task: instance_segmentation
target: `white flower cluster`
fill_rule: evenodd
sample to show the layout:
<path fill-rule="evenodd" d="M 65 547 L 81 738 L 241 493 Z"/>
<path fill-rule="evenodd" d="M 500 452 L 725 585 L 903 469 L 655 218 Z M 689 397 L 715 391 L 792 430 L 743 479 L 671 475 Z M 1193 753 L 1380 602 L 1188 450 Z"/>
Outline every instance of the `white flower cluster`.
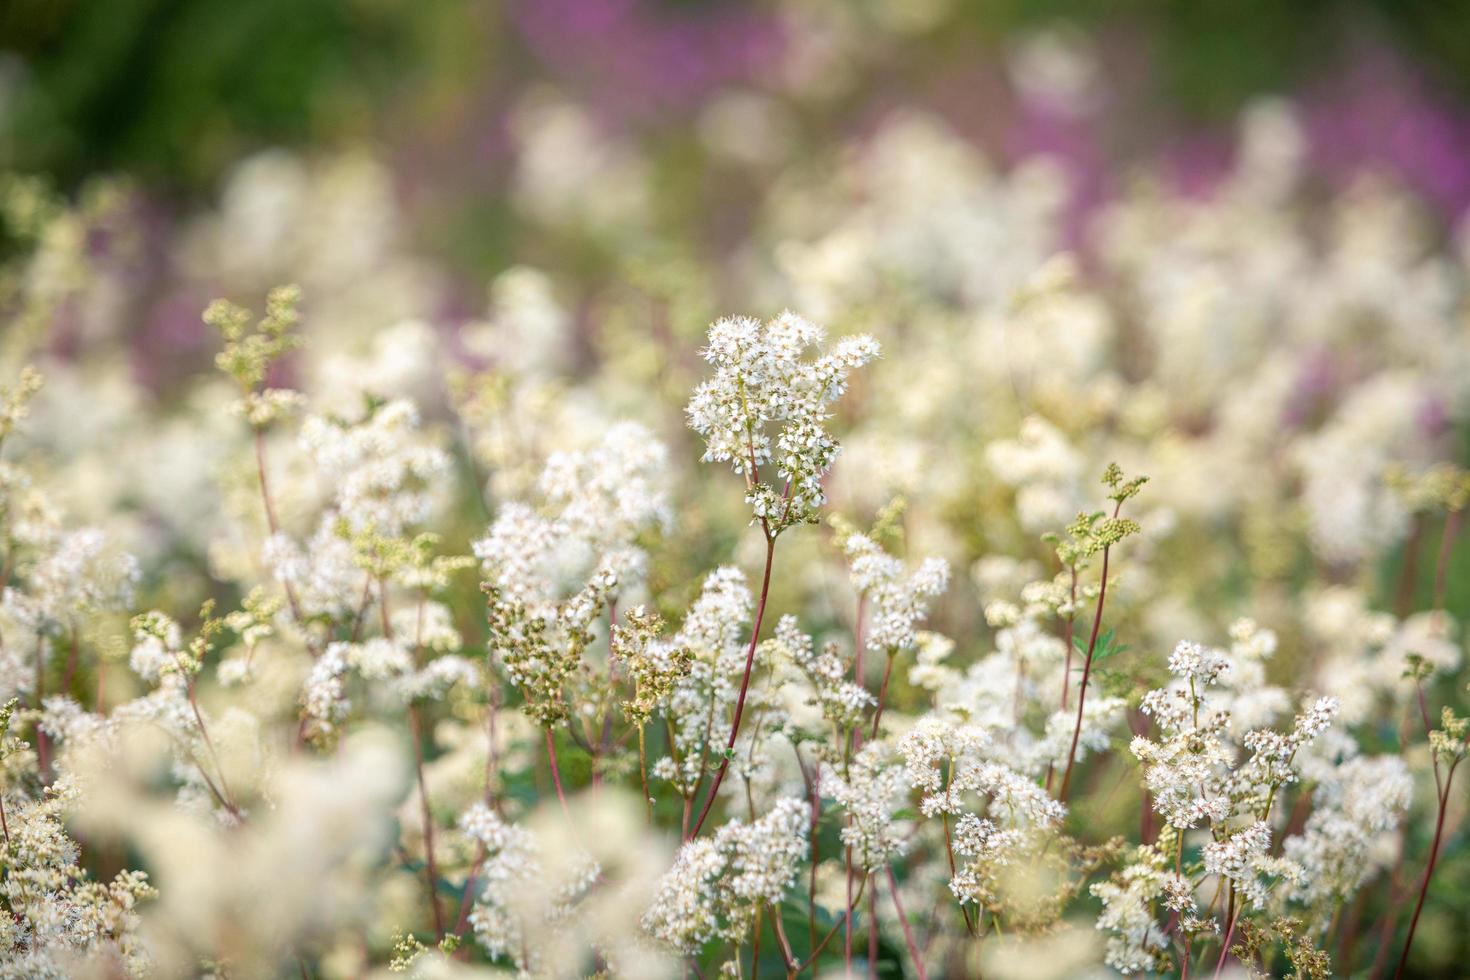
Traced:
<path fill-rule="evenodd" d="M 1292 861 L 1273 857 L 1268 852 L 1273 838 L 1270 826 L 1262 820 L 1223 839 L 1210 842 L 1203 846 L 1202 857 L 1204 870 L 1227 880 L 1235 886 L 1236 892 L 1258 908 L 1264 907 L 1272 879 L 1283 879 L 1295 884 L 1301 881 L 1301 869 Z"/>
<path fill-rule="evenodd" d="M 968 860 L 957 865 L 948 886 L 961 904 L 974 903 L 983 907 L 995 901 L 1009 870 L 1042 847 L 1045 836 L 1061 822 L 1067 810 L 1046 789 L 1009 766 L 987 757 L 999 748 L 985 730 L 970 726 L 956 726 L 930 715 L 899 738 L 898 745 L 909 784 L 922 792 L 920 810 L 926 817 L 960 815 L 954 829 L 953 851 Z M 975 800 L 980 812 L 970 809 L 970 800 Z"/>
<path fill-rule="evenodd" d="M 686 408 L 690 426 L 705 439 L 704 461 L 728 462 L 747 479 L 747 501 L 772 534 L 813 518 L 826 499 L 822 481 L 840 450 L 839 444 L 826 430 L 827 406 L 846 391 L 849 372 L 879 356 L 878 342 L 865 335 L 845 338 L 812 361 L 802 359 L 807 349 L 822 343 L 822 328 L 787 310 L 767 323 L 751 317 L 724 318 L 711 325 L 703 356 L 715 369 L 714 376 L 700 383 Z M 761 480 L 760 467 L 775 462 L 776 482 Z M 767 428 L 779 425 L 774 440 Z"/>
<path fill-rule="evenodd" d="M 601 555 L 620 549 L 631 549 L 637 536 L 654 527 L 668 527 L 672 520 L 666 487 L 667 449 L 644 427 L 632 422 L 620 422 L 611 427 L 598 445 L 587 451 L 553 453 L 548 459 L 541 478 L 541 488 L 567 533 Z M 636 560 L 641 568 L 641 552 Z"/>
<path fill-rule="evenodd" d="M 112 323 L 120 277 L 76 278 L 90 236 L 72 219 L 47 234 L 40 262 L 0 269 L 19 291 L 72 295 L 104 357 L 51 357 L 61 378 L 20 428 L 36 378 L 0 395 L 2 448 L 40 457 L 34 472 L 0 460 L 0 695 L 0 823 L 4 825 L 0 977 L 141 973 L 226 968 L 241 975 L 373 973 L 388 928 L 441 969 L 509 968 L 528 976 L 742 975 L 747 962 L 816 974 L 904 940 L 904 975 L 970 976 L 999 956 L 1087 974 L 1097 951 L 1063 955 L 1092 904 L 1113 970 L 1179 975 L 1225 966 L 1359 975 L 1365 935 L 1400 937 L 1418 881 L 1434 901 L 1465 858 L 1455 785 L 1470 725 L 1438 702 L 1464 683 L 1464 635 L 1454 617 L 1469 478 L 1448 462 L 1446 491 L 1404 490 L 1395 476 L 1456 458 L 1470 408 L 1464 257 L 1383 182 L 1294 207 L 1302 135 L 1279 105 L 1249 118 L 1237 166 L 1205 197 L 1144 179 L 1093 214 L 1093 277 L 1064 254 L 1064 183 L 1048 161 L 994 169 L 938 121 L 897 113 L 825 167 L 779 171 L 770 147 L 741 146 L 773 188 L 735 274 L 750 296 L 786 295 L 833 323 L 872 324 L 890 362 L 862 375 L 862 411 L 833 421 L 854 371 L 879 355 L 873 336 L 833 341 L 802 316 L 719 319 L 697 364 L 676 339 L 702 317 L 715 274 L 682 248 L 653 263 L 607 215 L 647 204 L 632 144 L 618 146 L 627 195 L 592 222 L 617 289 L 587 293 L 589 316 L 572 316 L 552 275 L 515 267 L 495 280 L 488 322 L 450 335 L 421 307 L 438 288 L 397 246 L 389 176 L 362 159 L 333 167 L 274 155 L 250 163 L 196 237 L 198 272 L 232 290 L 286 265 L 312 287 L 311 344 L 296 336 L 298 289 L 276 290 L 261 326 L 229 303 L 211 307 L 239 393 L 232 424 L 216 385 L 166 377 L 153 392 L 119 369 L 136 331 Z M 556 241 L 578 239 L 589 201 L 614 199 L 559 147 L 601 148 L 578 109 L 518 108 L 513 133 L 555 206 L 521 209 Z M 654 394 L 698 385 L 685 410 L 704 456 L 743 475 L 745 508 L 716 506 L 642 425 L 604 421 L 622 405 L 663 426 Z M 701 134 L 727 154 L 729 121 L 772 123 L 791 106 L 748 92 L 708 113 Z M 780 533 L 819 516 L 829 497 L 848 582 L 816 546 L 775 549 Z M 798 62 L 871 55 L 843 18 L 821 44 L 785 51 Z M 949 589 L 949 564 L 887 551 L 902 512 L 902 540 L 969 564 L 975 588 Z M 39 340 L 25 324 L 57 320 L 50 302 L 4 333 L 0 359 Z M 1152 475 L 1149 496 L 1110 465 L 1105 499 L 1084 475 L 1113 458 Z M 1071 111 L 1086 111 L 1077 65 L 1051 63 Z M 1446 969 L 1443 951 L 1393 942 L 1411 970 Z M 203 594 L 248 597 L 220 617 L 179 605 Z M 110 878 L 118 854 L 139 853 L 162 894 L 133 871 Z M 1169 639 L 1206 635 L 1246 608 L 1221 648 Z M 478 560 L 488 608 L 451 576 Z M 35 214 L 7 180 L 0 178 L 0 211 Z M 796 26 L 821 25 L 841 4 L 804 4 Z M 729 564 L 748 561 L 748 543 L 767 546 L 760 580 Z M 136 594 L 165 609 L 124 624 Z M 112 542 L 138 543 L 143 565 L 117 555 Z M 1391 867 L 1404 889 L 1365 887 Z M 63 502 L 96 528 L 66 529 Z M 451 467 L 449 424 L 467 453 Z M 303 391 L 267 387 L 286 373 Z"/>
<path fill-rule="evenodd" d="M 1189 894 L 1189 883 L 1166 866 L 1163 857 L 1156 849 L 1141 849 L 1137 860 L 1129 863 L 1109 880 L 1092 885 L 1090 892 L 1104 904 L 1096 922 L 1096 929 L 1107 933 L 1106 958 L 1107 965 L 1126 975 L 1155 969 L 1165 962 L 1166 936 L 1157 919 L 1154 906 L 1159 898 L 1169 892 Z"/>
<path fill-rule="evenodd" d="M 1143 697 L 1140 710 L 1153 717 L 1165 737 L 1157 742 L 1141 735 L 1134 738 L 1130 748 L 1144 766 L 1144 781 L 1154 799 L 1154 806 L 1173 827 L 1183 830 L 1204 821 L 1222 826 L 1237 812 L 1269 802 L 1277 789 L 1297 779 L 1295 764 L 1297 752 L 1327 729 L 1338 708 L 1335 698 L 1319 698 L 1297 719 L 1291 731 L 1284 734 L 1263 728 L 1250 730 L 1239 738 L 1238 746 L 1252 752 L 1245 762 L 1238 761 L 1237 744 L 1230 736 L 1230 714 L 1221 706 L 1224 699 L 1213 696 L 1214 686 L 1232 667 L 1226 655 L 1186 641 L 1178 645 L 1168 661 L 1176 679 L 1170 687 L 1152 690 Z"/>
<path fill-rule="evenodd" d="M 263 560 L 278 582 L 295 592 L 303 616 L 342 620 L 352 617 L 361 601 L 366 576 L 355 560 L 356 554 L 350 542 L 337 532 L 331 519 L 327 515 L 304 543 L 299 543 L 284 531 L 267 538 L 263 548 Z"/>
<path fill-rule="evenodd" d="M 670 649 L 689 649 L 692 658 L 689 670 L 676 680 L 663 708 L 673 727 L 674 748 L 680 762 L 666 756 L 655 766 L 654 773 L 684 789 L 692 789 L 699 779 L 710 745 L 722 735 L 715 728 L 722 724 L 735 701 L 746 652 L 745 632 L 754 602 L 742 571 L 725 565 L 707 575 L 701 591 L 678 630 L 666 643 Z"/>
<path fill-rule="evenodd" d="M 1132 862 L 1091 890 L 1106 905 L 1097 927 L 1109 933 L 1108 964 L 1126 973 L 1149 970 L 1166 961 L 1165 931 L 1155 916 L 1154 904 L 1160 897 L 1188 936 L 1221 928 L 1215 919 L 1201 916 L 1194 895 L 1210 879 L 1229 890 L 1237 916 L 1249 909 L 1282 911 L 1289 902 L 1301 902 L 1319 919 L 1329 900 L 1343 900 L 1373 873 L 1366 859 L 1374 838 L 1395 826 L 1408 788 L 1401 771 L 1372 760 L 1338 762 L 1312 755 L 1338 713 L 1337 700 L 1326 696 L 1308 702 L 1287 733 L 1256 727 L 1235 736 L 1229 706 L 1253 701 L 1252 686 L 1262 683 L 1259 661 L 1274 649 L 1275 637 L 1244 621 L 1232 628 L 1234 657 L 1190 642 L 1180 642 L 1169 659 L 1172 685 L 1146 693 L 1140 707 L 1160 727 L 1160 740 L 1135 735 L 1130 748 L 1143 766 L 1143 782 L 1166 826 L 1157 842 L 1139 848 Z M 1281 854 L 1274 853 L 1273 804 L 1282 789 L 1297 781 L 1305 768 L 1324 780 L 1317 792 L 1321 803 L 1301 833 L 1285 838 Z M 1349 792 L 1338 780 L 1371 773 L 1381 774 L 1386 797 L 1369 805 L 1366 796 Z M 1181 863 L 1187 830 L 1203 824 L 1211 836 L 1200 848 L 1198 864 Z M 1340 736 L 1337 742 L 1351 750 L 1352 741 Z"/>
<path fill-rule="evenodd" d="M 1392 860 L 1391 836 L 1411 803 L 1413 784 L 1405 761 L 1395 756 L 1355 757 L 1320 767 L 1320 778 L 1312 796 L 1313 810 L 1300 834 L 1285 838 L 1282 852 L 1302 869 L 1303 875 L 1291 897 L 1315 910 L 1318 919 L 1330 918 L 1338 902 L 1345 901 Z"/>
<path fill-rule="evenodd" d="M 721 827 L 714 836 L 684 843 L 671 868 L 660 881 L 654 901 L 643 919 L 643 928 L 655 938 L 679 950 L 692 954 L 713 938 L 739 939 L 748 931 L 758 910 L 766 905 L 779 903 L 795 878 L 801 862 L 808 858 L 808 805 L 800 799 L 786 798 L 776 801 L 765 815 L 748 824 L 735 819 Z"/>
<path fill-rule="evenodd" d="M 850 679 L 851 665 L 841 656 L 835 643 L 825 643 L 818 651 L 812 636 L 801 631 L 796 616 L 786 615 L 779 620 L 775 636 L 762 645 L 760 652 L 767 657 L 792 664 L 805 680 L 811 692 L 810 701 L 818 706 L 825 724 L 845 732 L 857 726 L 867 710 L 876 704 L 876 699 L 866 688 Z"/>
<path fill-rule="evenodd" d="M 143 871 L 123 870 L 107 883 L 89 881 L 79 863 L 81 856 L 78 844 L 67 835 L 63 824 L 67 811 L 77 802 L 78 788 L 70 783 L 55 784 L 45 796 L 16 805 L 19 798 L 10 794 L 6 810 L 6 874 L 0 890 L 7 911 L 0 921 L 0 978 L 68 977 L 76 965 L 109 963 L 129 977 L 147 977 L 154 965 L 139 931 L 138 905 L 158 895 Z"/>
<path fill-rule="evenodd" d="M 946 590 L 949 582 L 949 565 L 943 559 L 927 558 L 908 576 L 902 560 L 888 554 L 867 535 L 852 532 L 843 542 L 854 588 L 869 601 L 872 626 L 866 640 L 874 647 L 893 655 L 912 650 L 917 642 L 916 626 L 928 614 L 931 603 Z"/>
<path fill-rule="evenodd" d="M 911 786 L 904 766 L 896 765 L 892 748 L 882 741 L 867 743 L 856 755 L 846 773 L 837 772 L 830 776 L 825 787 L 835 801 L 851 818 L 840 834 L 842 842 L 853 849 L 854 858 L 862 867 L 874 872 L 879 871 L 904 853 L 909 842 L 909 821 L 899 818 L 898 813 L 907 806 Z"/>
<path fill-rule="evenodd" d="M 525 943 L 523 926 L 517 913 L 516 893 L 535 880 L 539 872 L 534 838 L 525 830 L 506 823 L 492 809 L 478 802 L 459 817 L 459 828 L 468 837 L 484 847 L 485 853 L 475 884 L 477 891 L 469 920 L 478 939 L 492 956 L 509 956 L 523 972 L 531 968 L 531 952 Z"/>
<path fill-rule="evenodd" d="M 79 530 L 49 534 L 45 540 L 32 544 L 34 560 L 23 570 L 28 585 L 24 590 L 9 587 L 0 592 L 0 614 L 33 635 L 50 635 L 75 628 L 80 617 L 106 610 L 124 608 L 130 603 L 139 574 L 137 562 L 132 556 L 109 549 L 106 537 L 100 529 L 84 528 Z"/>
<path fill-rule="evenodd" d="M 372 531 L 388 537 L 399 536 L 408 528 L 422 523 L 429 515 L 432 500 L 431 489 L 450 468 L 450 456 L 422 436 L 418 410 L 410 400 L 396 399 L 378 407 L 353 425 L 319 415 L 308 416 L 300 427 L 301 446 L 331 486 L 336 515 L 355 531 Z"/>

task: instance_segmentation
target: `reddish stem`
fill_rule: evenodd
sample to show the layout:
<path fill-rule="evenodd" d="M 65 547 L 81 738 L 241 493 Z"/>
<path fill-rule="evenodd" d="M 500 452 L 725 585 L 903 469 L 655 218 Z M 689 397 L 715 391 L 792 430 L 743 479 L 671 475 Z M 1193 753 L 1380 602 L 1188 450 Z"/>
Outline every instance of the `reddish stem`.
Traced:
<path fill-rule="evenodd" d="M 817 831 L 821 815 L 821 799 L 820 788 L 821 766 L 820 759 L 814 759 L 810 791 L 812 803 L 809 836 L 812 843 L 812 856 L 809 872 L 808 895 L 809 904 L 808 927 L 809 948 L 814 947 L 816 942 L 816 872 L 819 861 L 817 852 L 818 842 Z M 800 753 L 798 748 L 797 755 L 800 764 Z"/>
<path fill-rule="evenodd" d="M 762 929 L 763 908 L 757 906 L 753 933 L 751 955 L 751 972 L 752 980 L 758 980 L 760 955 L 760 944 Z"/>
<path fill-rule="evenodd" d="M 1419 894 L 1399 962 L 1394 974 L 1395 978 L 1401 977 L 1407 963 L 1419 919 L 1425 902 L 1430 881 L 1436 866 L 1442 840 L 1447 811 L 1447 802 L 1455 768 L 1451 766 L 1446 776 L 1443 790 L 1438 797 L 1438 809 L 1435 832 L 1427 865 L 1421 883 Z"/>
<path fill-rule="evenodd" d="M 722 762 L 692 830 L 687 836 L 691 838 L 697 837 L 708 814 L 713 805 L 733 755 L 734 746 L 738 735 L 751 676 L 758 639 L 769 593 L 776 537 L 767 533 L 767 546 L 761 591 L 754 621 L 738 698 L 731 729 Z"/>
<path fill-rule="evenodd" d="M 1238 908 L 1230 919 L 1230 923 L 1223 944 L 1214 975 L 1215 980 L 1218 980 L 1224 964 L 1228 956 L 1231 941 L 1233 937 L 1233 932 L 1238 922 L 1239 912 Z"/>
<path fill-rule="evenodd" d="M 273 537 L 279 533 L 279 526 L 270 489 L 265 461 L 262 430 L 256 428 L 253 433 L 254 450 L 261 493 L 269 531 Z M 284 581 L 284 587 L 293 618 L 300 625 L 303 620 L 300 605 L 294 587 L 289 581 Z"/>
<path fill-rule="evenodd" d="M 869 888 L 868 903 L 869 914 L 868 935 L 867 970 L 869 980 L 877 980 L 878 937 L 878 924 L 876 912 L 877 890 L 876 884 Z"/>
<path fill-rule="evenodd" d="M 1077 569 L 1075 561 L 1071 566 L 1069 611 L 1065 641 L 1066 651 L 1062 687 L 1061 709 L 1064 711 L 1068 709 L 1071 665 L 1074 651 L 1075 621 L 1076 613 L 1075 608 L 1077 584 Z"/>
<path fill-rule="evenodd" d="M 906 944 L 919 980 L 927 980 L 927 974 L 911 928 L 901 903 L 897 883 L 890 865 L 885 870 L 889 886 L 890 894 L 905 937 Z"/>
<path fill-rule="evenodd" d="M 794 977 L 796 972 L 796 961 L 782 923 L 779 908 L 773 904 L 770 908 L 770 915 L 774 931 L 779 943 L 784 962 L 788 971 L 788 975 Z"/>
<path fill-rule="evenodd" d="M 436 939 L 442 939 L 444 935 L 444 920 L 437 887 L 438 875 L 435 853 L 434 827 L 424 769 L 423 735 L 420 714 L 416 705 L 411 705 L 409 711 L 410 724 L 415 753 L 416 774 L 420 797 L 426 859 L 425 868 Z"/>
<path fill-rule="evenodd" d="M 839 920 L 833 924 L 829 931 L 823 938 L 809 953 L 806 959 L 791 972 L 793 976 L 801 973 L 814 964 L 819 956 L 842 927 L 843 921 Z M 849 903 L 847 912 L 850 914 L 854 903 L 861 900 L 866 887 L 866 878 L 864 878 L 853 901 Z"/>
<path fill-rule="evenodd" d="M 50 762 L 49 739 L 42 727 L 39 716 L 36 725 L 38 769 L 43 784 L 50 784 Z M 35 703 L 38 714 L 43 713 L 44 683 L 44 665 L 45 643 L 44 638 L 38 633 L 37 642 L 34 694 Z"/>
<path fill-rule="evenodd" d="M 846 849 L 846 876 L 847 904 L 844 920 L 844 957 L 845 977 L 850 978 L 852 973 L 852 946 L 853 914 L 855 903 L 853 896 L 852 852 L 850 845 Z"/>
<path fill-rule="evenodd" d="M 551 730 L 548 726 L 544 732 L 551 773 L 557 797 L 566 816 L 571 818 L 560 775 L 556 751 Z"/>
<path fill-rule="evenodd" d="M 871 733 L 870 740 L 876 740 L 878 736 L 880 723 L 885 704 L 895 655 L 890 652 L 887 659 L 876 706 Z"/>
<path fill-rule="evenodd" d="M 1079 700 L 1076 720 L 1067 763 L 1058 797 L 1059 802 L 1067 801 L 1071 775 L 1073 771 L 1083 718 L 1086 691 L 1098 637 L 1104 608 L 1107 585 L 1110 554 L 1110 545 L 1103 549 L 1103 559 L 1101 573 L 1101 583 L 1079 691 Z M 1121 508 L 1121 499 L 1115 507 L 1113 517 L 1115 521 Z"/>
<path fill-rule="evenodd" d="M 71 640 L 61 688 L 63 694 L 71 694 L 76 671 L 79 661 L 79 637 L 77 629 L 74 625 L 71 630 Z"/>

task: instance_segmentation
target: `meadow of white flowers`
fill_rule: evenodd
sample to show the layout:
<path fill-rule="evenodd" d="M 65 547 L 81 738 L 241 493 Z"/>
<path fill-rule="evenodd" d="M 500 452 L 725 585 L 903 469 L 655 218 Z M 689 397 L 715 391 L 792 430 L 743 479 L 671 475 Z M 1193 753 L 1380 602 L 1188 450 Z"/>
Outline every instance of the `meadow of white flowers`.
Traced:
<path fill-rule="evenodd" d="M 1096 248 L 1068 253 L 1059 176 L 1043 159 L 998 172 L 933 117 L 897 114 L 825 166 L 774 173 L 749 237 L 722 260 L 661 253 L 621 236 L 656 195 L 635 154 L 572 125 L 574 107 L 527 131 L 516 193 L 535 221 L 601 242 L 619 273 L 592 310 L 567 293 L 558 269 L 510 268 L 494 280 L 483 316 L 449 324 L 431 304 L 440 273 L 403 231 L 381 166 L 368 159 L 262 156 L 241 165 L 218 207 L 193 217 L 174 245 L 185 272 L 231 296 L 199 307 L 215 364 L 160 383 L 130 343 L 136 214 L 117 185 L 67 201 L 7 178 L 0 201 L 23 242 L 0 266 L 0 830 L 0 977 L 218 976 L 838 977 L 1385 976 L 1449 970 L 1468 875 L 1466 673 L 1458 618 L 1470 596 L 1461 519 L 1470 497 L 1470 248 L 1437 233 L 1411 195 L 1382 180 L 1323 196 L 1307 186 L 1291 108 L 1272 102 L 1243 118 L 1235 168 L 1210 197 L 1186 197 L 1146 174 L 1096 215 Z M 626 185 L 590 186 L 575 169 L 592 150 Z"/>

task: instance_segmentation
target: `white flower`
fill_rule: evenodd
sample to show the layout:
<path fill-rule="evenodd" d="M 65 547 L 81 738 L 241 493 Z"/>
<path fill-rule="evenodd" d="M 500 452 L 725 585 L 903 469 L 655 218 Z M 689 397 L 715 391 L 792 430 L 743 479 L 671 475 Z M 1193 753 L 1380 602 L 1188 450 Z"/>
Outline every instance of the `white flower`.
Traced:
<path fill-rule="evenodd" d="M 779 903 L 796 876 L 800 862 L 807 858 L 808 805 L 800 799 L 783 798 L 766 814 L 749 825 L 735 819 L 720 828 L 714 837 L 686 841 L 676 856 L 673 866 L 660 880 L 653 903 L 642 919 L 644 929 L 652 936 L 684 952 L 691 953 L 715 937 L 737 940 L 748 932 L 757 911 L 768 903 Z"/>
<path fill-rule="evenodd" d="M 855 589 L 869 600 L 868 612 L 872 624 L 867 640 L 874 648 L 895 654 L 913 649 L 916 643 L 916 626 L 928 613 L 932 601 L 948 587 L 949 565 L 941 559 L 928 558 L 910 575 L 905 575 L 906 570 L 902 561 L 886 553 L 866 535 L 854 533 L 847 536 L 843 543 Z"/>
<path fill-rule="evenodd" d="M 301 426 L 300 443 L 333 488 L 333 501 L 338 514 L 354 530 L 372 530 L 384 536 L 400 536 L 408 527 L 422 523 L 429 516 L 431 487 L 450 470 L 450 457 L 420 433 L 417 407 L 405 398 L 383 404 L 358 423 L 350 424 L 318 415 L 309 416 Z"/>
<path fill-rule="evenodd" d="M 909 785 L 904 767 L 892 764 L 892 751 L 883 742 L 873 742 L 864 746 L 851 763 L 849 775 L 844 779 L 839 773 L 823 779 L 823 788 L 849 816 L 850 821 L 841 831 L 842 842 L 852 848 L 856 860 L 869 870 L 878 871 L 904 852 L 907 842 L 907 822 L 895 818 L 895 814 L 907 804 Z"/>
<path fill-rule="evenodd" d="M 827 498 L 821 482 L 840 450 L 837 441 L 825 430 L 826 406 L 845 393 L 849 372 L 878 356 L 878 343 L 866 335 L 845 338 L 811 362 L 802 359 L 807 349 L 822 342 L 822 329 L 788 310 L 766 324 L 750 317 L 723 318 L 710 327 L 704 358 L 715 367 L 715 375 L 698 386 L 686 409 L 690 426 L 705 439 L 704 461 L 730 462 L 736 473 L 747 476 L 747 498 L 757 519 L 765 521 L 773 533 L 812 518 Z M 760 467 L 774 462 L 777 480 L 759 480 Z M 774 441 L 767 425 L 779 425 Z"/>

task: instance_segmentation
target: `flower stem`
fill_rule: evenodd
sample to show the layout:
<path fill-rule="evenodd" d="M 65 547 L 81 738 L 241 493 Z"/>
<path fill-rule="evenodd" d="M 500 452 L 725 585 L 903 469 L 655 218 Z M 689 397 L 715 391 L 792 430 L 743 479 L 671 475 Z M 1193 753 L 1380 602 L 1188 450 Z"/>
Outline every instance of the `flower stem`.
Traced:
<path fill-rule="evenodd" d="M 869 888 L 868 901 L 869 918 L 868 931 L 867 972 L 870 980 L 877 980 L 878 939 L 877 900 L 877 887 L 875 883 Z M 876 876 L 869 874 L 870 881 Z"/>
<path fill-rule="evenodd" d="M 1058 796 L 1060 803 L 1067 800 L 1083 719 L 1086 691 L 1100 629 L 1106 596 L 1110 553 L 1110 545 L 1103 549 L 1101 581 L 1079 692 L 1077 715 L 1067 763 Z M 1113 515 L 1115 520 L 1121 508 L 1121 499 L 1115 507 Z"/>
<path fill-rule="evenodd" d="M 639 764 L 639 774 L 648 818 L 651 825 L 654 818 L 653 809 L 653 800 L 651 796 L 647 776 L 646 753 L 644 727 L 641 723 L 638 728 Z"/>
<path fill-rule="evenodd" d="M 884 708 L 895 656 L 891 650 L 887 658 L 878 696 L 870 737 L 870 741 L 878 739 L 879 727 Z"/>
<path fill-rule="evenodd" d="M 414 745 L 416 775 L 419 791 L 425 848 L 425 870 L 430 896 L 430 905 L 437 939 L 442 939 L 444 935 L 443 913 L 438 892 L 438 873 L 435 852 L 433 820 L 424 770 L 424 759 L 422 721 L 417 705 L 411 705 L 409 711 L 410 727 Z"/>
<path fill-rule="evenodd" d="M 1428 861 L 1421 883 L 1419 894 L 1399 962 L 1394 974 L 1395 978 L 1402 976 L 1407 963 L 1419 920 L 1427 895 L 1428 888 L 1435 869 L 1442 842 L 1449 793 L 1455 769 L 1458 764 L 1458 759 L 1454 765 L 1450 766 L 1445 778 L 1444 787 L 1438 798 L 1436 825 Z"/>
<path fill-rule="evenodd" d="M 1229 953 L 1230 944 L 1237 924 L 1240 910 L 1238 908 L 1230 918 L 1229 927 L 1223 941 L 1222 948 L 1217 964 L 1214 975 L 1215 980 L 1219 978 L 1221 971 Z"/>
<path fill-rule="evenodd" d="M 279 525 L 269 484 L 264 452 L 263 434 L 261 429 L 255 428 L 253 432 L 254 451 L 260 488 L 269 531 L 272 537 L 279 533 Z M 297 624 L 302 624 L 303 620 L 300 604 L 293 585 L 288 580 L 283 583 L 293 618 Z"/>
<path fill-rule="evenodd" d="M 720 767 L 692 829 L 687 836 L 691 838 L 697 837 L 708 814 L 713 805 L 733 755 L 733 750 L 738 734 L 753 667 L 755 653 L 769 593 L 776 537 L 768 533 L 766 537 L 767 546 L 762 585 L 750 639 L 742 680 L 730 733 Z"/>
<path fill-rule="evenodd" d="M 416 780 L 419 791 L 425 850 L 425 871 L 436 940 L 442 940 L 444 933 L 444 919 L 438 891 L 438 873 L 435 849 L 433 816 L 424 769 L 425 756 L 424 747 L 425 738 L 422 717 L 418 705 L 410 701 L 408 712 L 411 736 L 414 748 Z M 390 613 L 386 578 L 378 576 L 378 584 L 381 628 L 385 639 L 392 640 L 394 634 Z M 420 638 L 416 635 L 414 653 L 416 664 L 420 654 Z M 422 597 L 419 608 L 419 629 L 422 624 Z"/>
<path fill-rule="evenodd" d="M 904 934 L 909 953 L 919 980 L 927 980 L 927 976 L 921 955 L 919 951 L 908 919 L 902 906 L 896 881 L 891 866 L 886 866 L 885 871 L 887 878 L 891 897 Z"/>
<path fill-rule="evenodd" d="M 570 814 L 562 783 L 554 741 L 550 727 L 546 727 L 544 732 L 550 767 L 556 794 L 564 813 L 570 818 Z"/>

